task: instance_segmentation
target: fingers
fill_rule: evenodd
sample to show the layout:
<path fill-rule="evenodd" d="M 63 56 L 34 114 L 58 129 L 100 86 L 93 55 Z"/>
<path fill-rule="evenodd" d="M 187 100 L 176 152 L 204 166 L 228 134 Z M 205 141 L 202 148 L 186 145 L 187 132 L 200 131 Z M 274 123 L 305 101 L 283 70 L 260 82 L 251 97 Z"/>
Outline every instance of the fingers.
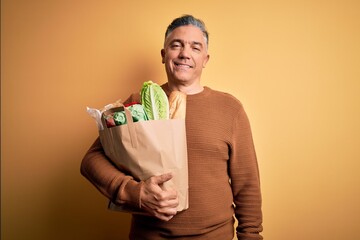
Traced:
<path fill-rule="evenodd" d="M 177 192 L 173 190 L 165 191 L 161 190 L 161 192 L 159 193 L 150 192 L 144 191 L 140 193 L 141 201 L 142 205 L 144 205 L 161 213 L 166 213 L 166 209 L 176 209 L 179 204 L 179 200 L 178 197 Z"/>
<path fill-rule="evenodd" d="M 171 207 L 159 208 L 154 206 L 152 207 L 144 206 L 143 209 L 144 209 L 152 215 L 160 219 L 165 221 L 169 221 L 171 219 L 177 214 L 177 210 L 176 207 Z"/>
<path fill-rule="evenodd" d="M 162 190 L 156 193 L 154 193 L 154 198 L 159 202 L 175 199 L 177 199 L 178 195 L 177 197 L 177 192 L 174 190 L 171 189 L 167 190 Z"/>
<path fill-rule="evenodd" d="M 166 221 L 167 221 L 171 220 L 174 216 L 176 214 L 171 215 L 167 215 L 163 214 L 155 213 L 154 216 L 161 220 Z"/>
<path fill-rule="evenodd" d="M 166 213 L 166 210 L 175 209 L 175 213 L 176 211 L 176 209 L 179 204 L 179 201 L 177 197 L 173 199 L 168 199 L 149 201 L 147 202 L 147 206 L 152 208 L 161 213 Z"/>
<path fill-rule="evenodd" d="M 154 212 L 154 216 L 164 221 L 168 221 L 172 219 L 176 214 L 177 213 L 176 210 L 170 210 L 165 213 L 158 212 Z"/>
<path fill-rule="evenodd" d="M 155 184 L 160 185 L 170 180 L 171 178 L 172 180 L 173 174 L 171 172 L 170 173 L 166 173 L 158 176 L 153 176 L 155 177 L 150 178 L 153 182 Z"/>
<path fill-rule="evenodd" d="M 177 212 L 177 206 L 179 205 L 179 201 L 178 196 L 176 191 L 172 189 L 164 189 L 160 186 L 165 182 L 170 180 L 174 176 L 170 173 L 166 173 L 168 174 L 163 174 L 158 176 L 154 176 L 145 181 L 140 191 L 141 207 L 152 215 L 160 219 L 165 221 L 169 221 Z"/>

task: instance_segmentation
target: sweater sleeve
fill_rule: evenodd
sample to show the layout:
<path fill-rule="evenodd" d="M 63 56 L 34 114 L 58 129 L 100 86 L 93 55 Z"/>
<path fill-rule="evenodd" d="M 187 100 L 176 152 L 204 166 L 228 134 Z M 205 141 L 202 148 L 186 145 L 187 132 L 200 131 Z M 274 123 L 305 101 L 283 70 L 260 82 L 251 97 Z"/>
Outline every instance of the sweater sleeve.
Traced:
<path fill-rule="evenodd" d="M 262 230 L 262 222 L 261 197 L 259 173 L 257 160 L 249 121 L 247 116 L 241 104 L 241 106 L 238 115 L 234 118 L 231 145 L 230 168 L 229 169 L 234 200 L 235 210 L 235 215 L 238 221 L 238 225 L 236 229 L 237 236 L 239 240 L 259 240 L 263 239 L 260 233 Z"/>
<path fill-rule="evenodd" d="M 80 170 L 82 175 L 88 179 L 99 191 L 113 202 L 120 205 L 124 204 L 128 204 L 136 207 L 140 207 L 140 191 L 142 184 L 136 181 L 131 177 L 118 170 L 110 161 L 105 155 L 99 138 L 98 137 L 85 155 L 82 161 Z"/>

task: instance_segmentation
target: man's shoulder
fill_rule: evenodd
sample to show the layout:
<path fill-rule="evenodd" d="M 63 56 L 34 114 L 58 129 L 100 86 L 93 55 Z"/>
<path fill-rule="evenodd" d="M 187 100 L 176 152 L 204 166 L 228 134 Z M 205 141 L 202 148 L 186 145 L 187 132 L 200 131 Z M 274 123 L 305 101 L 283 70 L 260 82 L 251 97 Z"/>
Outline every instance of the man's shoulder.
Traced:
<path fill-rule="evenodd" d="M 231 93 L 219 90 L 215 90 L 209 87 L 205 87 L 209 92 L 212 97 L 214 98 L 218 101 L 223 101 L 229 104 L 233 105 L 237 105 L 242 106 L 242 104 L 240 100 L 232 94 Z"/>

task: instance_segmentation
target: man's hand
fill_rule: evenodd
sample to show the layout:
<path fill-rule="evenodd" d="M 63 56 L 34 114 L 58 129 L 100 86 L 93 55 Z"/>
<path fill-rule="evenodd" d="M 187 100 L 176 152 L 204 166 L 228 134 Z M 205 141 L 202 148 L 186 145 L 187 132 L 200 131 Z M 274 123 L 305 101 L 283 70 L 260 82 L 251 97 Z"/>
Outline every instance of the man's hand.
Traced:
<path fill-rule="evenodd" d="M 158 176 L 154 176 L 146 180 L 143 185 L 141 189 L 140 195 L 141 201 L 141 207 L 152 215 L 160 219 L 165 221 L 169 221 L 177 212 L 177 207 L 179 203 L 177 193 L 176 191 L 171 189 L 167 190 L 162 189 L 162 185 L 173 177 L 172 173 L 163 174 Z"/>

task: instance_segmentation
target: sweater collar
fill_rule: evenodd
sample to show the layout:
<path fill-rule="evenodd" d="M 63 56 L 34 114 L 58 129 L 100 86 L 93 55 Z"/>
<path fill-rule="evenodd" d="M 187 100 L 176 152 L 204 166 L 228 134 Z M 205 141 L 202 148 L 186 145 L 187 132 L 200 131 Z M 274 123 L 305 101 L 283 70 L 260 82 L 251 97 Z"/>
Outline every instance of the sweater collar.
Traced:
<path fill-rule="evenodd" d="M 211 91 L 211 88 L 204 86 L 204 87 L 203 91 L 200 92 L 195 94 L 187 95 L 187 100 L 197 100 L 201 98 L 205 97 L 209 95 Z M 171 90 L 169 88 L 167 83 L 166 83 L 162 85 L 161 86 L 165 92 L 168 97 L 170 96 Z"/>

